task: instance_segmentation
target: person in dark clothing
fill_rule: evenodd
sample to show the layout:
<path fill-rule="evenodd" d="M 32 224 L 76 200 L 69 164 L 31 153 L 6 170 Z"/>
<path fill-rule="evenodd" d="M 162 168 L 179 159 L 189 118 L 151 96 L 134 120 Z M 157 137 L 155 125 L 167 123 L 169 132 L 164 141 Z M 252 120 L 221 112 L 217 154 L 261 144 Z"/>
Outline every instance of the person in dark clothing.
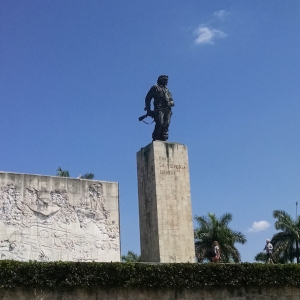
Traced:
<path fill-rule="evenodd" d="M 165 141 L 168 139 L 169 127 L 172 114 L 172 110 L 171 108 L 175 105 L 173 100 L 172 95 L 167 87 L 168 81 L 168 75 L 160 75 L 157 80 L 157 84 L 153 85 L 150 89 L 146 96 L 145 101 L 145 109 L 148 115 L 153 117 L 156 124 L 153 132 L 152 137 L 153 141 L 158 140 Z M 151 100 L 154 99 L 154 109 L 155 110 L 151 111 Z"/>

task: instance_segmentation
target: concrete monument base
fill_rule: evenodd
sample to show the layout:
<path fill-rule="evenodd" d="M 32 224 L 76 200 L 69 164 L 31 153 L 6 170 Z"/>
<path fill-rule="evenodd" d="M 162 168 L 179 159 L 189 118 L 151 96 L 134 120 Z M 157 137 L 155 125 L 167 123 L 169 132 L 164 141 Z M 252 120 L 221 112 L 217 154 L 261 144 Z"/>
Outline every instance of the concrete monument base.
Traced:
<path fill-rule="evenodd" d="M 193 233 L 192 215 L 190 193 L 190 186 L 187 147 L 184 144 L 155 141 L 140 150 L 137 154 L 138 189 L 139 205 L 141 257 L 142 262 L 180 263 L 195 262 L 194 231 Z"/>

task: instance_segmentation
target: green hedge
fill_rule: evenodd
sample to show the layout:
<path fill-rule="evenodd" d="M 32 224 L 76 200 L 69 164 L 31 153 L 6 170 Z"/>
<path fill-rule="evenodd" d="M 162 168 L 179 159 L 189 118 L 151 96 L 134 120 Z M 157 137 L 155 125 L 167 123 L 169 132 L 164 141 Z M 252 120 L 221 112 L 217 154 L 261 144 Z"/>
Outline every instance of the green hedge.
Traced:
<path fill-rule="evenodd" d="M 39 287 L 52 287 L 97 286 L 105 288 L 124 287 L 156 287 L 161 288 L 166 287 L 187 288 L 191 288 L 207 286 L 236 286 L 287 285 L 300 286 L 300 266 L 294 264 L 276 265 L 254 264 L 247 263 L 237 264 L 154 264 L 132 263 L 107 263 L 61 262 L 52 262 L 48 263 L 34 262 L 21 262 L 4 260 L 0 262 L 0 287 L 4 288 L 9 288 L 18 286 Z"/>

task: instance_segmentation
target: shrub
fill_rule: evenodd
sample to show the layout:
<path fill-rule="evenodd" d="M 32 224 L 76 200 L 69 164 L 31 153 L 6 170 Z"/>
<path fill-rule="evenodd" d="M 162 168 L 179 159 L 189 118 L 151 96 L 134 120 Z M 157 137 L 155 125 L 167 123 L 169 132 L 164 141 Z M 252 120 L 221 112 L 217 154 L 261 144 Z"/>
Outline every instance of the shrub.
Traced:
<path fill-rule="evenodd" d="M 47 263 L 34 261 L 26 262 L 4 260 L 0 262 L 0 287 L 7 287 L 6 288 L 26 286 L 31 287 L 80 287 L 97 286 L 105 288 L 128 287 L 151 287 L 164 288 L 168 287 L 185 288 L 194 288 L 206 286 L 214 286 L 218 287 L 227 286 L 254 286 L 271 285 L 278 286 L 283 285 L 300 286 L 300 266 L 293 264 L 275 265 L 242 263 L 242 264 L 158 264 L 132 263 L 112 263 L 80 262 L 51 262 Z"/>

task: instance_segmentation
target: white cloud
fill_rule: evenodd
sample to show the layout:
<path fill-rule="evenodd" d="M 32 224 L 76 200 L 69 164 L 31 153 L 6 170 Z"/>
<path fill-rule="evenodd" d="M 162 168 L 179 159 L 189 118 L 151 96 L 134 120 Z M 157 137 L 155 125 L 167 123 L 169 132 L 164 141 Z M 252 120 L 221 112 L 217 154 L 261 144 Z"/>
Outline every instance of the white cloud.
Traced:
<path fill-rule="evenodd" d="M 262 231 L 267 229 L 270 225 L 267 221 L 259 221 L 257 222 L 255 221 L 252 226 L 252 227 L 247 230 L 250 232 L 257 232 Z"/>
<path fill-rule="evenodd" d="M 222 38 L 226 37 L 226 34 L 225 33 L 221 31 L 216 29 L 210 28 L 209 27 L 204 25 L 200 25 L 195 31 L 195 33 L 197 36 L 196 40 L 195 41 L 196 44 L 213 44 L 215 39 L 218 38 Z"/>
<path fill-rule="evenodd" d="M 222 19 L 226 18 L 224 17 L 227 16 L 229 13 L 224 10 L 221 10 L 214 12 L 214 16 L 218 18 Z"/>

